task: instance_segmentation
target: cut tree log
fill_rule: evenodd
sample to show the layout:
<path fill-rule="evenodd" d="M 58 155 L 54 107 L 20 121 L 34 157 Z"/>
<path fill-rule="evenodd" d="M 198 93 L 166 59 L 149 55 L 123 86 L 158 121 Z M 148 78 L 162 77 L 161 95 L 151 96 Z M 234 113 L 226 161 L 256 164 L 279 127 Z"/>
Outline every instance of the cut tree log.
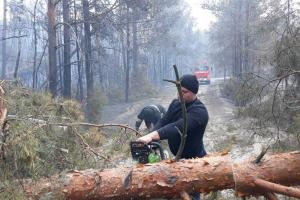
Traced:
<path fill-rule="evenodd" d="M 41 180 L 36 183 L 29 183 L 25 184 L 25 193 L 30 196 L 44 196 L 55 195 L 71 200 L 81 200 L 85 199 L 94 200 L 123 199 L 121 200 L 134 199 L 166 198 L 180 197 L 184 192 L 191 193 L 197 192 L 206 193 L 219 190 L 228 189 L 235 189 L 237 196 L 260 195 L 273 192 L 256 185 L 255 180 L 260 179 L 271 182 L 288 186 L 296 185 L 300 185 L 300 152 L 291 152 L 265 156 L 259 164 L 248 161 L 240 163 L 233 163 L 229 155 L 212 155 L 199 159 L 181 160 L 177 162 L 171 161 L 165 161 L 154 164 L 138 165 L 131 168 L 122 167 L 118 168 L 102 170 L 96 170 L 72 171 L 58 176 L 54 176 L 48 179 Z"/>

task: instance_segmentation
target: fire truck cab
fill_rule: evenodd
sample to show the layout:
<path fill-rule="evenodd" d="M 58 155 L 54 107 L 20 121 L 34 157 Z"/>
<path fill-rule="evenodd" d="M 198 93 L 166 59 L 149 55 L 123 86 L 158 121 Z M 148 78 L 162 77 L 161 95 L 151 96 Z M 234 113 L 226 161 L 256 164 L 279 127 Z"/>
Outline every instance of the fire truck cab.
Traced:
<path fill-rule="evenodd" d="M 210 71 L 211 71 L 209 66 L 205 65 L 195 68 L 194 74 L 197 78 L 199 82 L 199 84 L 210 84 L 211 81 L 210 76 Z"/>

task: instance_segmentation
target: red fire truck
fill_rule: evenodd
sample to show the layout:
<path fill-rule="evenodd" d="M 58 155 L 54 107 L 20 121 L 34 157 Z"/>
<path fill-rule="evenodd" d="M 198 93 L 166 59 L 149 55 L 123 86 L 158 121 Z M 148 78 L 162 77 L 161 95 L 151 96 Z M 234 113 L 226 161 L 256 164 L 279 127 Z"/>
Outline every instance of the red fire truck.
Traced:
<path fill-rule="evenodd" d="M 210 84 L 211 81 L 210 76 L 210 67 L 206 65 L 205 65 L 195 68 L 194 74 L 197 78 L 199 82 L 199 84 Z"/>

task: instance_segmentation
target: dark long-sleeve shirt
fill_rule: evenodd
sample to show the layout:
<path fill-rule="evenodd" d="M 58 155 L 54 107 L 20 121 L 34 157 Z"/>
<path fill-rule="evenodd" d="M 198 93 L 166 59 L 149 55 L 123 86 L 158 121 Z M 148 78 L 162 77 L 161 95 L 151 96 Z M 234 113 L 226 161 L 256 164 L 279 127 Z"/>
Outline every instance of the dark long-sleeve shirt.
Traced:
<path fill-rule="evenodd" d="M 202 157 L 206 155 L 206 153 L 203 142 L 203 137 L 208 120 L 208 113 L 206 108 L 202 102 L 198 99 L 193 100 L 195 101 L 186 104 L 187 114 L 187 136 L 185 145 L 181 158 L 189 158 Z M 167 139 L 171 151 L 175 156 L 180 146 L 181 137 L 178 132 L 177 127 L 183 133 L 183 124 L 184 122 L 182 112 L 181 105 L 178 99 L 174 99 L 171 103 L 166 113 L 162 119 L 157 123 L 153 130 L 157 130 L 159 134 L 161 140 Z"/>

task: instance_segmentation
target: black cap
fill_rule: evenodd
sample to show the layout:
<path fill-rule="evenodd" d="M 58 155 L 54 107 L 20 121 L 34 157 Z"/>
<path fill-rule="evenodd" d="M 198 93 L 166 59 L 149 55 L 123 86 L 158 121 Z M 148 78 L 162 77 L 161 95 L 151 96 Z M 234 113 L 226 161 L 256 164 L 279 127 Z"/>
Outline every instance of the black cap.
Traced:
<path fill-rule="evenodd" d="M 187 89 L 195 94 L 199 93 L 198 92 L 199 87 L 199 83 L 195 75 L 189 74 L 185 74 L 187 75 L 183 75 L 180 79 L 181 86 Z"/>

